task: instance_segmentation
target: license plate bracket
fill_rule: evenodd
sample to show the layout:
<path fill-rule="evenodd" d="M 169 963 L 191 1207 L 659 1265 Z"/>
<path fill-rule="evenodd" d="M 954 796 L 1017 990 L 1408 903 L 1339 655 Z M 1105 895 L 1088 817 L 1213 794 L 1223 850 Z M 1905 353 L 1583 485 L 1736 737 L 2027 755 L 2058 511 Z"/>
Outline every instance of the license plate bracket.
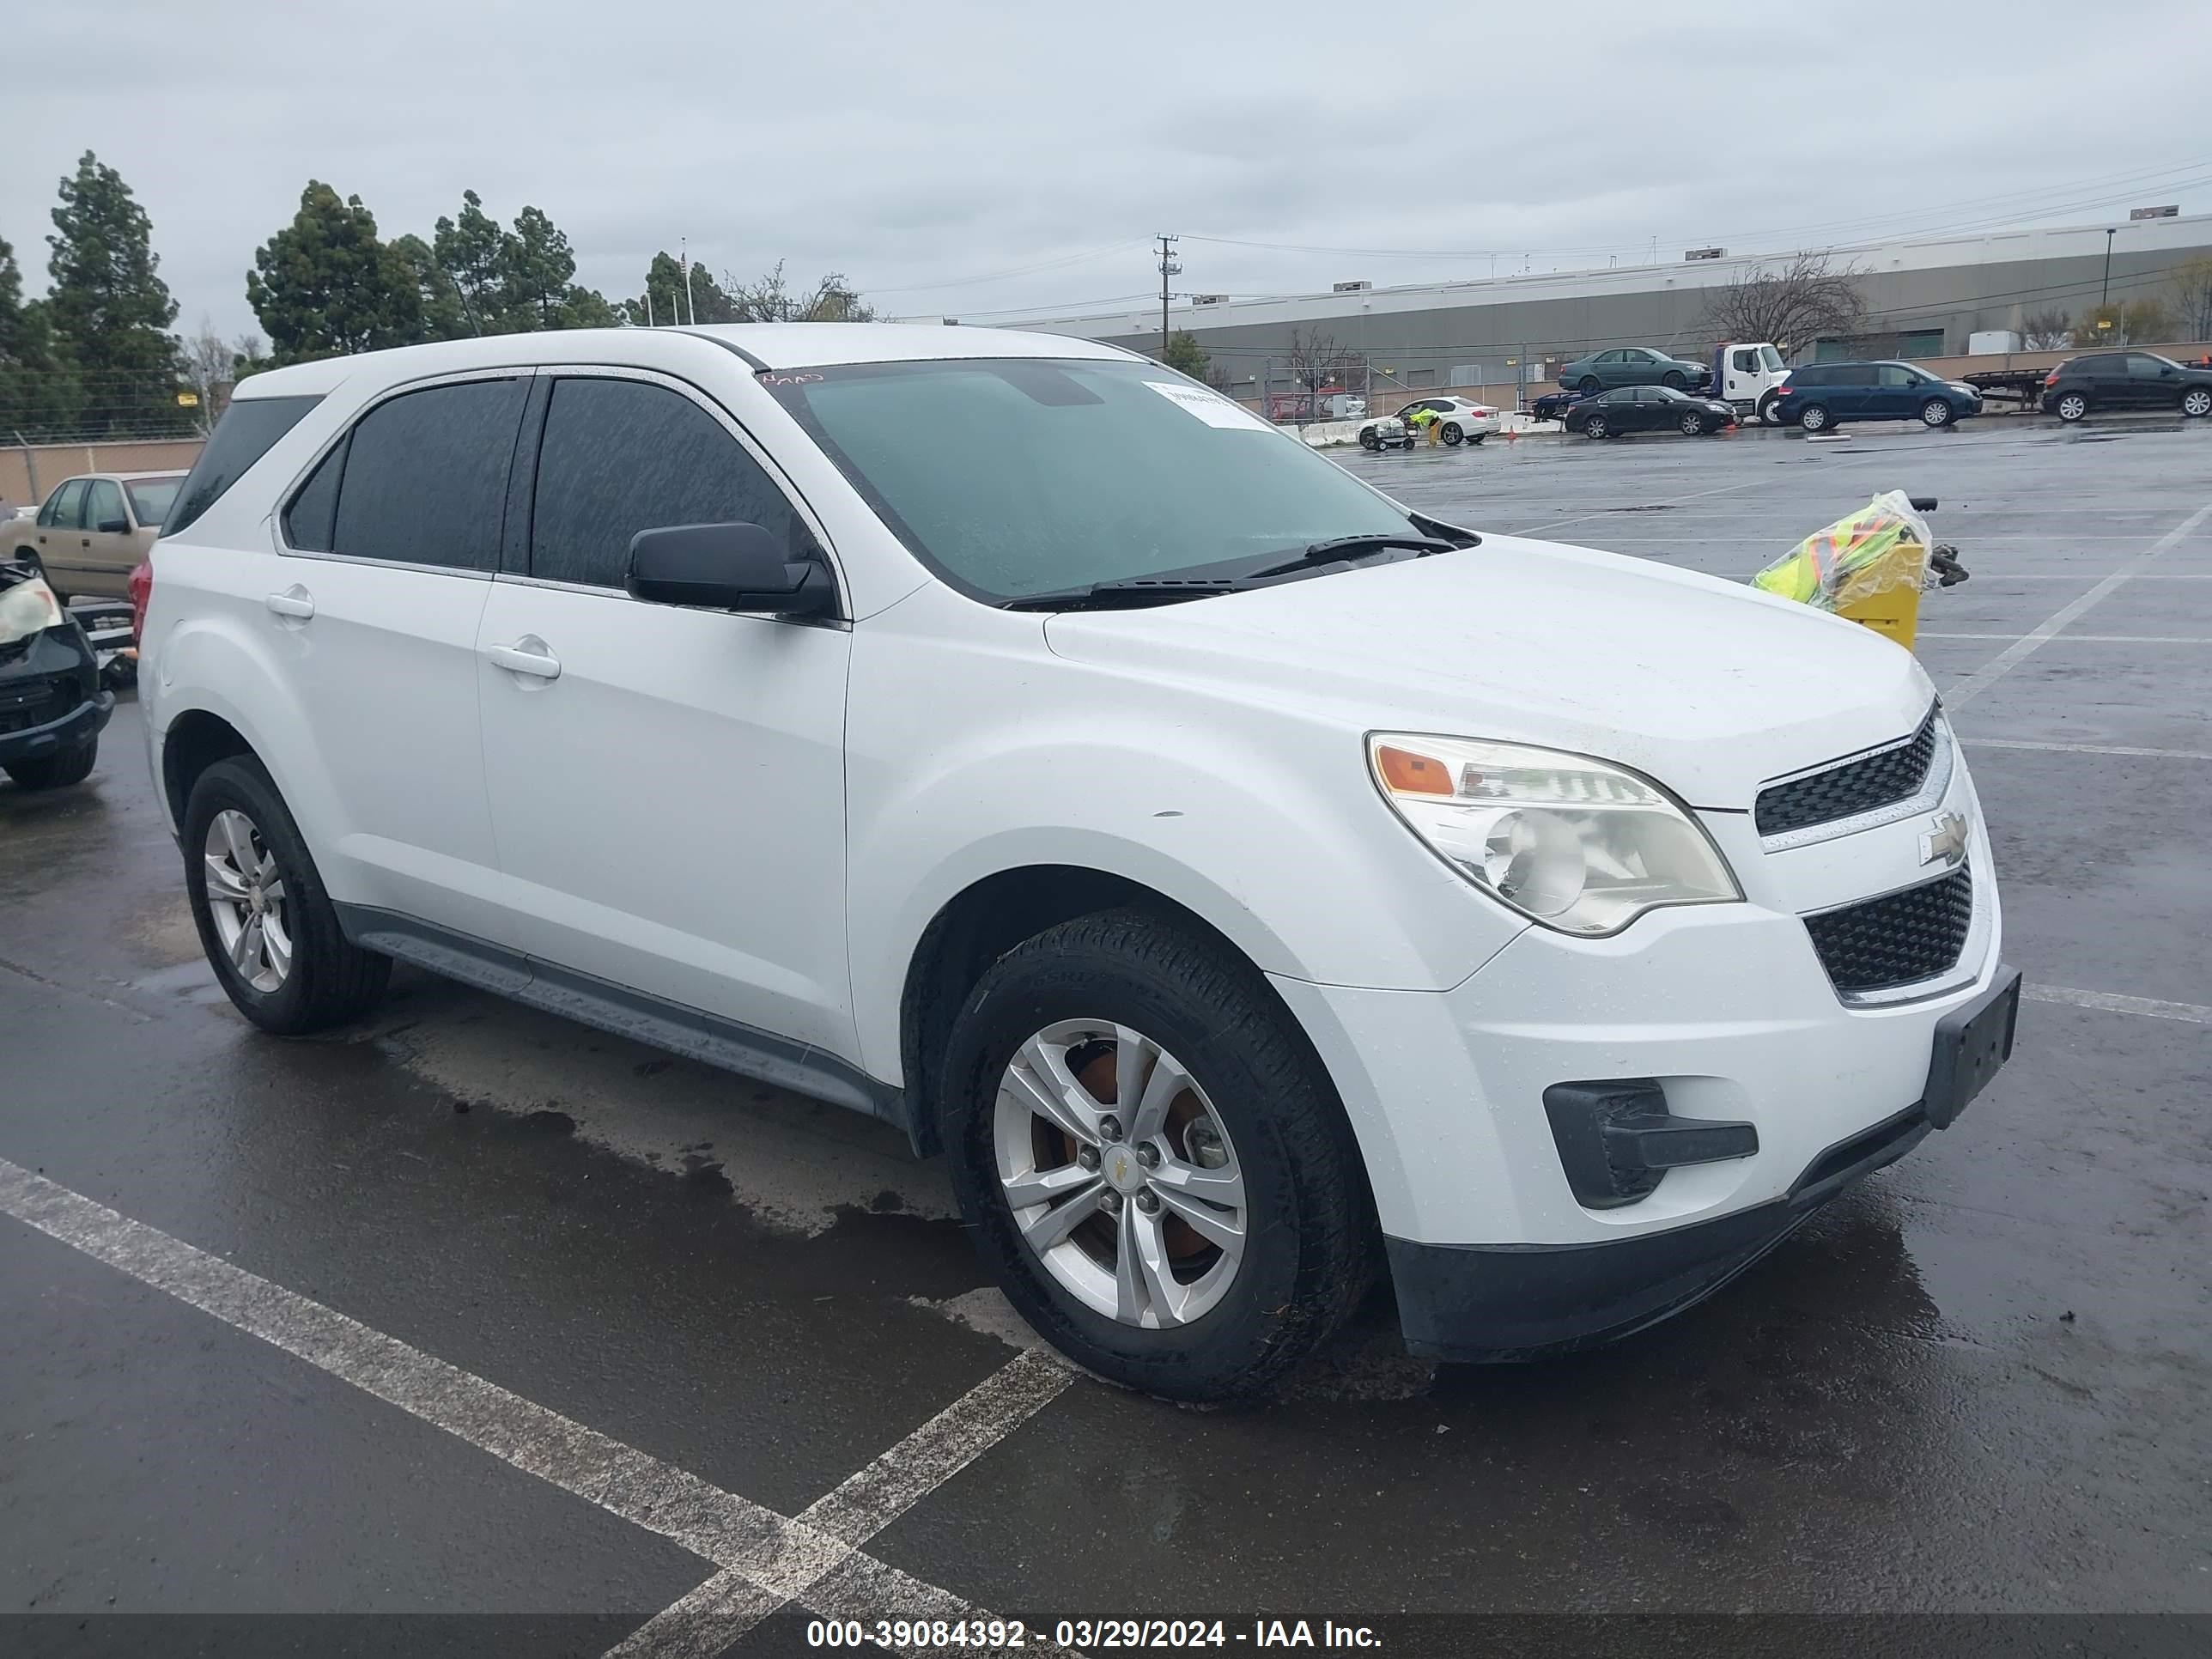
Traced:
<path fill-rule="evenodd" d="M 1945 1016 L 1936 1027 L 1929 1074 L 1923 1098 L 1925 1115 L 1934 1128 L 1948 1128 L 2008 1059 L 2013 1047 L 2022 975 L 2017 969 L 2001 967 L 1996 982 L 1980 997 Z"/>

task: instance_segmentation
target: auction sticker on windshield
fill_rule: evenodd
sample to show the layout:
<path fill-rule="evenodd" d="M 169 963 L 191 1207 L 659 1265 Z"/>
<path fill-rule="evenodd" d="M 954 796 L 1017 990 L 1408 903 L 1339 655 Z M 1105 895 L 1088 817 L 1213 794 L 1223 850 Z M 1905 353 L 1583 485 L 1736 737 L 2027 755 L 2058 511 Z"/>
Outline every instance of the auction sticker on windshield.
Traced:
<path fill-rule="evenodd" d="M 1216 394 L 1199 388 L 1167 382 L 1146 381 L 1143 384 L 1210 426 L 1224 428 L 1244 428 L 1270 431 L 1268 425 L 1243 407 Z"/>

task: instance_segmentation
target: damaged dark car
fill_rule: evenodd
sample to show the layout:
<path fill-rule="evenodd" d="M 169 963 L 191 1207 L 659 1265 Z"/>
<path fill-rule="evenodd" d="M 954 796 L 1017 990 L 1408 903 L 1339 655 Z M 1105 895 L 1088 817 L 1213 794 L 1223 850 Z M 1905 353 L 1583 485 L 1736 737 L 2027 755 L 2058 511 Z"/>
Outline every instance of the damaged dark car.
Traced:
<path fill-rule="evenodd" d="M 114 694 L 102 689 L 99 660 L 78 622 L 64 611 L 37 571 L 27 566 L 0 562 L 0 769 L 24 790 L 58 787 L 81 781 L 90 774 L 96 762 L 99 736 L 114 710 Z"/>

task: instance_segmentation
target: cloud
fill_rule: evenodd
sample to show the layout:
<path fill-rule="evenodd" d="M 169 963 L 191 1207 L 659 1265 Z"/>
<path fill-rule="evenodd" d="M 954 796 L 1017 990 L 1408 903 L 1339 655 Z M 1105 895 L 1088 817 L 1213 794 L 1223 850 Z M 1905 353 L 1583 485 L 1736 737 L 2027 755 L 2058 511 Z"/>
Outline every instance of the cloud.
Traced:
<path fill-rule="evenodd" d="M 2155 0 L 2130 9 L 2124 27 L 2083 28 L 2078 7 L 2044 3 L 1778 9 L 1764 0 L 1708 0 L 1692 14 L 1634 1 L 1509 9 L 1477 2 L 1379 11 L 1316 0 L 1084 9 L 947 0 L 916 7 L 845 0 L 775 8 L 671 0 L 649 7 L 407 0 L 305 8 L 258 0 L 85 0 L 74 9 L 36 8 L 11 30 L 10 165 L 0 179 L 0 228 L 38 286 L 54 183 L 88 147 L 122 170 L 153 216 L 157 248 L 187 325 L 207 313 L 226 333 L 252 326 L 243 289 L 254 247 L 288 220 L 309 176 L 363 197 L 386 234 L 428 231 L 472 187 L 501 218 L 535 203 L 570 235 L 583 281 L 615 295 L 637 292 L 650 254 L 684 238 L 708 267 L 749 275 L 785 258 L 800 276 L 839 268 L 895 311 L 979 313 L 1144 293 L 1156 285 L 1148 240 L 1159 230 L 1188 232 L 1179 287 L 1218 293 L 1300 292 L 1350 277 L 1403 282 L 1595 264 L 1710 243 L 1753 249 L 1999 220 L 2097 221 L 2139 198 L 2212 208 L 2212 155 L 2191 155 L 2186 121 L 2099 121 L 2094 149 L 2022 104 L 2021 73 L 2060 75 L 2089 109 L 2124 107 L 2147 74 L 2140 47 L 2155 40 L 2160 88 L 2212 85 L 2212 13 L 2197 0 Z M 100 74 L 44 73 L 38 66 L 76 61 L 100 41 Z M 1290 249 L 1448 250 L 1455 258 Z M 2021 46 L 2063 40 L 2055 67 Z"/>

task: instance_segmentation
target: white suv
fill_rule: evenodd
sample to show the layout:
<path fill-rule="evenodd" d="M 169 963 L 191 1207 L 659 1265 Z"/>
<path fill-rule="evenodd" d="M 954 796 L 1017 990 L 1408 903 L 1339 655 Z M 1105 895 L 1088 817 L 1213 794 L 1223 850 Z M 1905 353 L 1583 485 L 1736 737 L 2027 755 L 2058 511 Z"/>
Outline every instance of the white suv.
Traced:
<path fill-rule="evenodd" d="M 272 1032 L 309 1032 L 368 1009 L 396 957 L 890 1120 L 950 1163 L 979 1248 L 1020 1311 L 1085 1366 L 1161 1395 L 1212 1399 L 1254 1391 L 1314 1346 L 1386 1269 L 1411 1348 L 1449 1359 L 1522 1358 L 1633 1330 L 1707 1294 L 1846 1184 L 1948 1122 L 2008 1053 L 2018 976 L 2002 967 L 1989 846 L 1967 772 L 1918 664 L 1868 630 L 1726 582 L 1597 552 L 1469 532 L 1404 508 L 1208 389 L 1111 346 L 966 328 L 798 325 L 510 335 L 311 363 L 244 382 L 155 545 L 142 684 L 149 742 L 204 946 L 237 1007 Z"/>

